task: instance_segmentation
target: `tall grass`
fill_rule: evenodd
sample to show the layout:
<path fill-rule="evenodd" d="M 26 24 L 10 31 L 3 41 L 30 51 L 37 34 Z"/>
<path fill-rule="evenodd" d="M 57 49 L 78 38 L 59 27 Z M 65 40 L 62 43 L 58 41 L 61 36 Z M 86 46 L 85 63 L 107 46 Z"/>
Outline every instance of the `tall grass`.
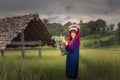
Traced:
<path fill-rule="evenodd" d="M 27 50 L 26 54 L 27 54 L 26 58 L 22 58 L 21 53 L 22 52 L 15 50 L 17 51 L 6 51 L 5 57 L 0 57 L 0 80 L 66 80 L 65 72 L 66 56 L 62 57 L 59 54 L 59 50 L 42 50 L 42 58 L 38 57 L 38 51 L 36 50 Z M 111 48 L 113 49 L 81 49 L 80 56 L 79 76 L 79 79 L 82 80 L 120 80 L 119 74 L 120 74 L 120 53 L 119 49 L 115 48 L 116 49 Z"/>
<path fill-rule="evenodd" d="M 114 49 L 107 49 L 109 50 L 103 49 L 85 49 L 84 51 L 83 49 L 81 56 L 80 75 L 80 79 L 83 80 L 120 80 L 120 61 L 119 63 L 120 59 L 120 51 L 114 51 Z"/>

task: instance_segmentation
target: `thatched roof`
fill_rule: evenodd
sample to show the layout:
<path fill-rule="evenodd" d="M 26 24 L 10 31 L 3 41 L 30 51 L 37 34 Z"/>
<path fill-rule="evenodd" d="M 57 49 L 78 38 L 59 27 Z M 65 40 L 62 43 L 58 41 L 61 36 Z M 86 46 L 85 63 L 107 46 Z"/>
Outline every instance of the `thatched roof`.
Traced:
<path fill-rule="evenodd" d="M 25 32 L 25 41 L 37 41 L 41 40 L 44 46 L 44 44 L 45 44 L 53 46 L 55 45 L 55 41 L 51 39 L 51 37 L 45 26 L 42 22 L 39 17 L 39 15 L 35 14 L 28 14 L 30 15 L 16 16 L 10 17 L 8 18 L 0 19 L 0 50 L 3 49 L 5 49 L 7 45 L 9 45 L 11 42 L 16 41 L 20 41 L 20 34 L 22 31 L 23 29 Z"/>

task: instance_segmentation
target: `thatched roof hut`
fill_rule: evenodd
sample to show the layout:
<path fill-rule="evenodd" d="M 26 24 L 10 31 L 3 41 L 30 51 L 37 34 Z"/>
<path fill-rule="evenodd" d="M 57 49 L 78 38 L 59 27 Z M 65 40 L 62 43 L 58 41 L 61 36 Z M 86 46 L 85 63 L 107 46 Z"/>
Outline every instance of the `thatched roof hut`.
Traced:
<path fill-rule="evenodd" d="M 24 43 L 21 43 L 22 39 L 21 41 L 21 33 L 24 32 L 23 37 L 24 38 L 23 40 L 24 42 L 25 40 L 24 45 L 31 46 L 36 46 L 38 45 L 37 42 L 41 41 L 43 46 L 44 45 L 46 44 L 54 47 L 55 45 L 55 41 L 51 39 L 51 37 L 45 26 L 40 19 L 38 14 L 31 14 L 27 15 L 19 16 L 7 17 L 9 18 L 0 19 L 0 50 L 2 50 L 6 48 L 8 46 L 10 47 L 22 45 Z M 25 45 L 25 42 L 29 42 L 27 43 Z"/>

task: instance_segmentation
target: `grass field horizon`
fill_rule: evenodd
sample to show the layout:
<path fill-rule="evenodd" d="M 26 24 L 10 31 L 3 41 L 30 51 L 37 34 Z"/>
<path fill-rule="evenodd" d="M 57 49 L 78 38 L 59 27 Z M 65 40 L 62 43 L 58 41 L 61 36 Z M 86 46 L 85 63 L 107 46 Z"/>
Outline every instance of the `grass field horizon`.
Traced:
<path fill-rule="evenodd" d="M 20 50 L 10 51 L 12 50 L 6 50 L 5 55 L 3 58 L 1 55 L 0 60 L 0 80 L 57 80 L 66 80 L 65 71 L 66 60 L 66 56 L 60 56 L 59 53 L 60 52 L 58 49 L 44 50 L 43 48 L 42 53 L 42 58 L 38 57 L 38 50 L 27 50 L 26 53 L 26 58 L 22 58 Z M 120 51 L 119 48 L 115 47 L 113 49 L 113 47 L 111 48 L 106 48 L 90 49 L 86 49 L 84 48 L 80 49 L 80 54 L 79 73 L 79 79 L 82 80 L 120 80 L 119 73 L 120 75 L 120 53 L 119 55 Z"/>

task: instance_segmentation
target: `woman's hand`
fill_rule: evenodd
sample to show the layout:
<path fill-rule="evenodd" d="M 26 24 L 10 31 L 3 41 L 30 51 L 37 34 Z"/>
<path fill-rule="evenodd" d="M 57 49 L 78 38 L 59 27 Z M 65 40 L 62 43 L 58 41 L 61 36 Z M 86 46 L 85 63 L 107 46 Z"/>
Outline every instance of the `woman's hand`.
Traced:
<path fill-rule="evenodd" d="M 63 38 L 62 41 L 63 44 L 67 45 L 67 41 Z"/>
<path fill-rule="evenodd" d="M 65 54 L 61 52 L 60 55 L 62 56 L 66 55 Z"/>

